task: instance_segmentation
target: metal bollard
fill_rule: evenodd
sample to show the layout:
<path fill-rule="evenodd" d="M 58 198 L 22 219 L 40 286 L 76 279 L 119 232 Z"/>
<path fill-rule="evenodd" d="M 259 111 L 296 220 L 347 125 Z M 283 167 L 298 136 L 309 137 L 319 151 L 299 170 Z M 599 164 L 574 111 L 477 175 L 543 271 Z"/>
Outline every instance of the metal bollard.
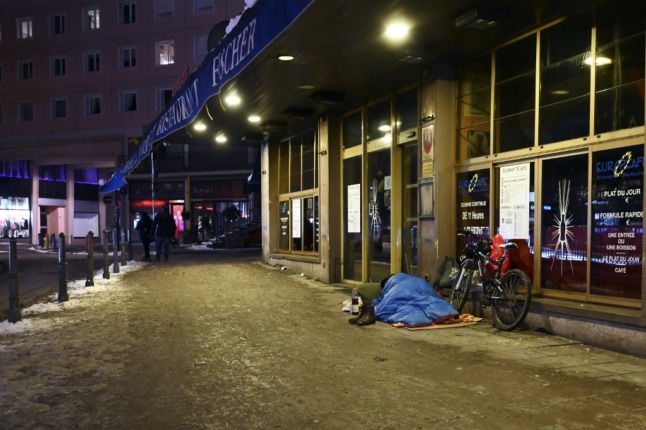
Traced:
<path fill-rule="evenodd" d="M 15 323 L 21 320 L 21 312 L 19 298 L 19 278 L 17 264 L 17 239 L 13 237 L 9 239 L 9 304 L 8 321 L 11 323 Z"/>
<path fill-rule="evenodd" d="M 121 255 L 121 266 L 123 266 L 127 265 L 127 261 L 126 248 L 125 234 L 123 234 L 123 240 L 120 241 Z M 120 234 L 121 236 L 121 231 Z"/>
<path fill-rule="evenodd" d="M 57 245 L 56 236 L 53 232 L 51 235 L 51 240 L 52 250 L 56 251 L 57 249 Z"/>
<path fill-rule="evenodd" d="M 67 273 L 66 250 L 65 236 L 64 232 L 59 234 L 58 254 L 59 276 L 59 285 L 58 302 L 64 302 L 69 300 L 69 297 L 67 289 Z"/>
<path fill-rule="evenodd" d="M 94 274 L 94 233 L 90 230 L 87 235 L 88 252 L 87 263 L 87 274 L 85 286 L 87 287 L 94 286 L 94 280 L 93 282 Z"/>
<path fill-rule="evenodd" d="M 118 233 L 119 233 L 117 229 L 113 229 L 112 232 L 113 247 L 112 245 L 113 253 L 113 273 L 120 273 L 119 260 L 119 252 L 118 237 Z"/>
<path fill-rule="evenodd" d="M 110 231 L 106 228 L 103 233 L 103 279 L 110 279 L 109 265 L 108 244 Z"/>
<path fill-rule="evenodd" d="M 133 259 L 133 249 L 131 233 L 131 229 L 129 227 L 127 230 L 126 228 L 127 240 L 127 249 L 128 261 L 132 261 Z"/>

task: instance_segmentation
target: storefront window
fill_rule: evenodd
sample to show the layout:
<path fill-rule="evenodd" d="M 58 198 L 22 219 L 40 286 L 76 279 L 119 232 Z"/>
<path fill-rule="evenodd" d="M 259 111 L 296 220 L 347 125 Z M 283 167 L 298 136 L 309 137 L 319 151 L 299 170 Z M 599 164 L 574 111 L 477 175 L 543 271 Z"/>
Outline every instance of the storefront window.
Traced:
<path fill-rule="evenodd" d="M 645 48 L 645 20 L 643 8 L 627 8 L 622 11 L 613 4 L 607 4 L 598 14 L 597 37 L 596 76 L 595 133 L 600 133 L 643 126 L 644 122 Z M 626 16 L 617 16 L 618 12 Z"/>
<path fill-rule="evenodd" d="M 405 273 L 416 275 L 417 271 L 418 263 L 417 259 L 419 242 L 417 214 L 418 216 L 418 153 L 419 151 L 417 141 L 405 144 L 402 148 L 402 152 L 403 190 L 402 188 L 403 200 L 403 257 L 402 268 Z"/>
<path fill-rule="evenodd" d="M 644 149 L 643 144 L 631 147 L 595 152 L 593 156 L 592 223 L 592 237 L 591 242 L 592 256 L 590 293 L 602 296 L 629 299 L 642 299 L 642 241 L 643 233 Z"/>
<path fill-rule="evenodd" d="M 386 148 L 368 153 L 368 206 L 369 228 L 368 245 L 369 259 L 371 263 L 369 277 L 372 282 L 377 282 L 391 274 L 390 266 L 391 246 L 391 222 L 392 180 L 390 168 L 391 162 L 391 155 L 390 146 Z"/>
<path fill-rule="evenodd" d="M 536 40 L 536 36 L 532 35 L 495 51 L 495 67 L 496 71 L 494 124 L 495 152 L 498 153 L 531 147 L 534 145 L 535 115 Z"/>
<path fill-rule="evenodd" d="M 456 197 L 457 209 L 457 214 L 456 225 L 458 229 L 467 230 L 482 237 L 488 237 L 490 233 L 489 231 L 490 219 L 490 169 L 481 169 L 479 170 L 463 172 L 457 174 L 457 193 Z M 462 236 L 457 236 L 457 249 L 460 250 L 464 248 L 466 239 Z"/>
<path fill-rule="evenodd" d="M 346 149 L 362 145 L 362 120 L 361 111 L 358 111 L 345 117 L 344 116 L 342 128 L 343 132 L 343 148 Z"/>
<path fill-rule="evenodd" d="M 347 280 L 362 281 L 362 213 L 361 198 L 362 176 L 362 160 L 360 156 L 356 156 L 351 158 L 343 160 L 343 194 L 344 212 L 343 227 L 344 241 L 343 278 Z"/>
<path fill-rule="evenodd" d="M 390 100 L 387 100 L 368 107 L 367 112 L 367 141 L 382 140 L 390 142 L 392 140 L 391 119 L 391 105 Z"/>
<path fill-rule="evenodd" d="M 310 131 L 290 138 L 282 142 L 279 148 L 279 188 L 280 192 L 279 215 L 280 234 L 279 241 L 279 249 L 284 252 L 294 252 L 301 253 L 318 252 L 319 244 L 318 227 L 319 223 L 318 198 L 318 145 L 314 132 Z"/>
<path fill-rule="evenodd" d="M 402 93 L 397 96 L 396 103 L 396 118 L 398 131 L 413 129 L 417 127 L 419 118 L 418 111 L 418 104 L 417 89 L 413 89 Z"/>
<path fill-rule="evenodd" d="M 458 109 L 459 114 L 458 145 L 458 159 L 461 160 L 490 154 L 490 124 L 491 82 L 491 56 L 486 56 L 470 62 L 460 68 Z"/>
<path fill-rule="evenodd" d="M 553 290 L 582 293 L 586 292 L 587 250 L 588 155 L 578 155 L 543 161 L 542 202 L 542 237 L 541 256 L 542 288 Z"/>
<path fill-rule="evenodd" d="M 539 120 L 540 125 L 539 138 L 540 144 L 546 144 L 590 135 L 590 66 L 586 63 L 591 49 L 591 27 L 590 20 L 586 15 L 566 20 L 541 32 L 540 79 Z"/>

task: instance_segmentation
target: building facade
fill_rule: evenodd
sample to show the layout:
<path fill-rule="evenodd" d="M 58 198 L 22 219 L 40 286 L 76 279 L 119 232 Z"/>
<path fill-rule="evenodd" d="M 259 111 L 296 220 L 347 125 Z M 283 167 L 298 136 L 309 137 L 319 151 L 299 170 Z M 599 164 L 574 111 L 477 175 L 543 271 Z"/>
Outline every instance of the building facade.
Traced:
<path fill-rule="evenodd" d="M 257 156 L 246 148 L 232 149 L 231 162 L 208 162 L 228 158 L 214 143 L 188 147 L 188 134 L 167 142 L 158 154 L 156 178 L 151 180 L 151 162 L 134 174 L 129 188 L 104 198 L 97 192 L 101 185 L 137 144 L 153 119 L 163 110 L 182 81 L 199 65 L 209 50 L 209 37 L 215 25 L 239 14 L 245 5 L 242 0 L 60 1 L 27 1 L 7 0 L 0 4 L 0 192 L 0 217 L 7 226 L 2 233 L 29 236 L 35 245 L 40 237 L 65 233 L 70 240 L 120 224 L 130 225 L 134 212 L 141 210 L 154 211 L 153 207 L 169 201 L 180 213 L 189 213 L 203 204 L 212 210 L 223 204 L 241 205 L 246 215 L 248 193 L 244 188 Z M 195 193 L 196 202 L 190 202 L 192 177 L 200 190 L 209 189 L 223 192 Z"/>

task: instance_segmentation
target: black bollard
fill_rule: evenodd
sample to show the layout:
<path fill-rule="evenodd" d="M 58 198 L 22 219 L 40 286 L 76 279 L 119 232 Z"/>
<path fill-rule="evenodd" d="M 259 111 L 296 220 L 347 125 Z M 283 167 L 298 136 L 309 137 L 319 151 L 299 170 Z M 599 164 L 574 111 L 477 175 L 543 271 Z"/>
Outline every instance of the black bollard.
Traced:
<path fill-rule="evenodd" d="M 8 321 L 11 323 L 15 323 L 21 320 L 21 312 L 19 298 L 19 278 L 17 264 L 17 240 L 14 236 L 9 239 L 9 306 Z"/>
<path fill-rule="evenodd" d="M 93 282 L 94 274 L 94 242 L 93 244 L 94 237 L 94 233 L 90 230 L 87 235 L 88 250 L 87 265 L 87 274 L 85 286 L 87 287 L 94 286 L 94 280 Z"/>
<path fill-rule="evenodd" d="M 59 237 L 60 239 L 58 245 L 58 255 L 59 277 L 59 285 L 58 302 L 64 302 L 69 300 L 67 288 L 67 272 L 66 251 L 65 234 L 60 232 Z"/>
<path fill-rule="evenodd" d="M 126 243 L 125 237 L 125 233 L 121 236 L 124 236 L 120 242 L 121 254 L 121 266 L 123 266 L 127 265 Z"/>
<path fill-rule="evenodd" d="M 106 228 L 103 233 L 103 279 L 110 279 L 109 264 L 108 244 L 110 231 Z"/>
<path fill-rule="evenodd" d="M 113 253 L 113 273 L 120 273 L 119 260 L 119 248 L 118 235 L 119 231 L 115 228 L 112 230 L 112 234 L 113 246 L 112 245 Z"/>
<path fill-rule="evenodd" d="M 131 229 L 129 227 L 127 230 L 126 228 L 127 240 L 127 249 L 128 261 L 132 261 L 133 259 L 133 249 L 131 233 Z"/>

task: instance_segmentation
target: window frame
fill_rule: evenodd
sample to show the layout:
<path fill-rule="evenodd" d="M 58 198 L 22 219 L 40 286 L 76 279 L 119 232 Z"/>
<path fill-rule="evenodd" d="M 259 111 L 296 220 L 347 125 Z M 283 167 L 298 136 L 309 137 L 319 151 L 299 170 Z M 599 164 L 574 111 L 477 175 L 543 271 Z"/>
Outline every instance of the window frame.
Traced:
<path fill-rule="evenodd" d="M 50 35 L 54 36 L 61 35 L 65 34 L 66 30 L 66 17 L 65 13 L 59 12 L 50 15 Z"/>
<path fill-rule="evenodd" d="M 92 6 L 90 7 L 83 8 L 82 13 L 82 27 L 84 31 L 95 31 L 100 29 L 100 6 Z M 92 12 L 95 14 L 92 16 Z"/>
<path fill-rule="evenodd" d="M 18 71 L 19 81 L 29 81 L 34 79 L 34 61 L 31 59 L 23 59 L 18 61 Z"/>
<path fill-rule="evenodd" d="M 214 0 L 193 0 L 193 11 L 194 15 L 203 15 L 210 14 L 215 12 L 215 4 Z"/>
<path fill-rule="evenodd" d="M 35 102 L 32 100 L 22 100 L 18 102 L 18 107 L 19 123 L 33 123 L 36 117 L 35 106 Z M 25 114 L 26 112 L 25 108 L 30 107 L 31 111 L 31 118 L 25 118 Z"/>
<path fill-rule="evenodd" d="M 175 0 L 155 0 L 154 8 L 155 12 L 155 20 L 159 21 L 171 19 L 175 16 Z"/>
<path fill-rule="evenodd" d="M 33 17 L 21 17 L 17 19 L 16 31 L 16 36 L 18 40 L 27 40 L 33 38 Z M 25 30 L 25 26 L 27 27 Z"/>
<path fill-rule="evenodd" d="M 85 117 L 94 117 L 102 115 L 102 95 L 98 93 L 85 94 Z M 93 104 L 98 102 L 98 112 L 94 112 Z"/>
<path fill-rule="evenodd" d="M 118 3 L 118 20 L 119 25 L 132 25 L 136 24 L 136 1 L 123 1 Z"/>
<path fill-rule="evenodd" d="M 174 39 L 166 39 L 168 40 L 157 41 L 155 44 L 155 61 L 157 66 L 169 66 L 175 64 L 175 46 Z M 161 52 L 163 48 L 166 49 L 167 53 L 163 54 Z M 167 61 L 165 63 L 163 59 Z M 161 57 L 164 55 L 165 58 Z"/>
<path fill-rule="evenodd" d="M 120 99 L 121 113 L 125 114 L 129 114 L 138 112 L 137 90 L 122 90 L 120 93 Z M 129 98 L 134 98 L 134 109 L 130 109 L 128 105 L 132 103 L 132 100 L 129 100 Z"/>
<path fill-rule="evenodd" d="M 67 97 L 55 97 L 51 99 L 51 119 L 56 121 L 63 120 L 67 119 L 69 116 L 68 101 Z M 63 106 L 64 110 L 63 115 L 58 116 L 58 108 Z M 63 104 L 59 106 L 59 103 L 63 103 Z"/>
<path fill-rule="evenodd" d="M 92 50 L 84 52 L 84 72 L 89 74 L 101 72 L 101 50 Z M 90 68 L 92 62 L 94 69 Z"/>
<path fill-rule="evenodd" d="M 54 78 L 66 77 L 66 55 L 56 55 L 51 57 L 50 58 L 50 77 Z"/>
<path fill-rule="evenodd" d="M 119 53 L 120 69 L 134 69 L 137 65 L 137 48 L 134 44 L 129 46 L 123 46 L 119 48 Z M 126 56 L 128 57 L 126 60 Z"/>

